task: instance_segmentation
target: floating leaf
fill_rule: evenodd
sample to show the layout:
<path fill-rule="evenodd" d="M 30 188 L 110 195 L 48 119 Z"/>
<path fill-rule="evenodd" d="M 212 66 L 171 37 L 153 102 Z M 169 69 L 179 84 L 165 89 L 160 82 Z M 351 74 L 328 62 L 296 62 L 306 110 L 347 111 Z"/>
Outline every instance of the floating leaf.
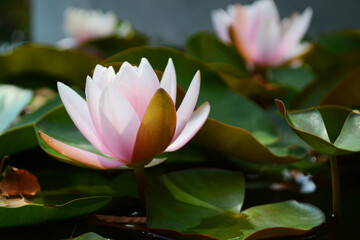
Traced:
<path fill-rule="evenodd" d="M 36 132 L 34 128 L 34 124 L 46 113 L 53 108 L 61 104 L 60 98 L 58 96 L 51 100 L 50 100 L 41 107 L 35 111 L 28 115 L 23 116 L 19 121 L 15 123 L 13 127 L 0 135 L 0 156 L 9 155 L 14 153 L 23 151 L 38 146 L 38 141 L 36 137 Z M 17 143 L 21 142 L 21 144 Z"/>
<path fill-rule="evenodd" d="M 197 134 L 199 138 L 198 142 L 204 146 L 208 146 L 223 153 L 239 157 L 247 160 L 261 162 L 288 162 L 300 160 L 299 156 L 289 156 L 293 152 L 291 148 L 285 147 L 279 152 L 275 145 L 272 149 L 267 148 L 279 140 L 275 128 L 262 109 L 255 104 L 244 97 L 230 90 L 216 72 L 205 64 L 193 58 L 173 49 L 168 48 L 148 47 L 141 47 L 124 51 L 104 61 L 103 64 L 118 64 L 118 62 L 128 61 L 133 64 L 138 64 L 142 57 L 146 57 L 155 69 L 164 69 L 168 58 L 172 58 L 176 67 L 177 79 L 178 84 L 184 89 L 187 89 L 193 76 L 197 70 L 201 70 L 201 88 L 198 103 L 209 101 L 211 108 L 209 117 L 214 120 L 211 124 L 210 132 L 202 130 Z M 238 151 L 239 146 L 244 146 L 245 151 Z M 252 154 L 257 151 L 262 152 L 262 154 Z M 233 129 L 238 130 L 233 133 Z M 253 145 L 249 144 L 249 140 Z"/>
<path fill-rule="evenodd" d="M 83 234 L 75 238 L 70 238 L 73 240 L 110 240 L 107 238 L 101 237 L 101 236 L 95 233 L 91 232 L 89 233 Z"/>
<path fill-rule="evenodd" d="M 53 205 L 39 204 L 31 203 L 23 206 L 17 207 L 0 207 L 0 228 L 36 224 L 51 221 L 65 219 L 73 217 L 79 216 L 93 212 L 98 210 L 106 206 L 110 201 L 112 197 L 89 197 L 87 198 L 76 199 L 61 205 Z"/>
<path fill-rule="evenodd" d="M 97 39 L 86 43 L 86 44 L 81 46 L 82 48 L 85 47 L 89 46 L 91 47 L 95 47 L 101 50 L 106 56 L 110 56 L 118 52 L 131 48 L 141 46 L 146 44 L 146 39 L 142 36 L 138 34 L 137 34 L 130 38 L 120 38 L 115 36 L 111 37 Z"/>
<path fill-rule="evenodd" d="M 314 45 L 310 52 L 306 55 L 304 60 L 306 64 L 310 66 L 313 71 L 317 74 L 318 78 L 304 89 L 301 93 L 297 95 L 291 104 L 291 109 L 302 109 L 312 107 L 320 104 L 321 102 L 332 89 L 336 87 L 339 82 L 350 73 L 360 66 L 360 46 L 350 51 L 331 52 L 325 49 L 319 44 L 314 44 Z"/>
<path fill-rule="evenodd" d="M 309 233 L 314 228 L 325 222 L 324 214 L 317 208 L 311 205 L 290 201 L 253 207 L 240 213 L 244 198 L 244 180 L 241 173 L 217 169 L 197 169 L 176 172 L 164 175 L 148 185 L 146 189 L 148 216 L 148 225 L 154 231 L 172 230 L 183 234 L 187 237 L 191 236 L 195 239 L 203 239 L 207 237 L 218 239 L 256 239 L 273 238 L 287 236 L 297 236 Z"/>
<path fill-rule="evenodd" d="M 73 84 L 83 87 L 87 76 L 101 59 L 83 53 L 75 50 L 61 50 L 50 47 L 38 45 L 26 44 L 16 49 L 12 52 L 6 55 L 0 56 L 0 82 L 10 82 L 22 86 L 31 87 L 31 88 L 48 86 L 55 89 L 56 87 L 56 82 L 60 80 L 66 83 Z"/>
<path fill-rule="evenodd" d="M 187 40 L 186 45 L 186 52 L 190 55 L 208 63 L 225 63 L 233 65 L 240 69 L 246 69 L 245 62 L 242 57 L 234 47 L 226 45 L 219 40 L 216 36 L 210 33 L 206 32 L 201 32 L 203 33 L 198 33 L 192 36 Z"/>
<path fill-rule="evenodd" d="M 107 172 L 97 171 L 81 168 L 76 168 L 72 166 L 60 163 L 49 158 L 45 154 L 45 159 L 33 162 L 31 165 L 37 165 L 32 172 L 37 176 L 42 189 L 35 197 L 31 198 L 31 202 L 25 206 L 20 208 L 16 208 L 0 207 L 0 228 L 5 227 L 26 225 L 64 219 L 87 214 L 98 210 L 106 206 L 111 202 L 119 204 L 115 208 L 127 210 L 128 204 L 121 205 L 126 200 L 137 198 L 137 192 L 136 183 L 132 172 L 127 171 L 123 172 Z M 48 167 L 40 170 L 38 168 L 47 164 L 51 166 L 51 172 Z"/>
<path fill-rule="evenodd" d="M 0 84 L 0 134 L 10 126 L 18 116 L 25 107 L 30 101 L 32 97 L 32 91 L 19 88 L 15 86 L 3 84 Z"/>
<path fill-rule="evenodd" d="M 276 103 L 280 112 L 286 120 L 288 124 L 297 135 L 302 138 L 305 142 L 318 151 L 330 155 L 341 155 L 348 154 L 360 151 L 360 144 L 359 140 L 360 134 L 360 112 L 345 108 L 334 106 L 323 106 L 315 107 L 299 111 L 286 111 L 285 105 L 280 100 L 276 100 Z"/>
<path fill-rule="evenodd" d="M 297 91 L 304 89 L 308 84 L 314 80 L 316 76 L 314 72 L 310 69 L 310 67 L 306 65 L 303 65 L 299 67 L 294 67 L 284 66 L 276 68 L 271 68 L 268 73 L 269 81 L 275 83 L 283 85 L 291 88 Z"/>
<path fill-rule="evenodd" d="M 335 87 L 331 89 L 321 101 L 320 105 L 330 105 L 330 104 L 343 106 L 346 107 L 355 107 L 360 106 L 360 67 L 358 67 L 335 85 Z"/>
<path fill-rule="evenodd" d="M 276 84 L 272 83 L 261 84 L 251 76 L 250 72 L 241 69 L 235 66 L 229 64 L 223 63 L 210 63 L 209 66 L 221 76 L 221 77 L 231 89 L 257 102 L 262 105 L 268 105 L 269 101 L 272 101 L 275 97 L 284 95 L 286 89 Z"/>
<path fill-rule="evenodd" d="M 330 52 L 335 53 L 343 53 L 348 52 L 357 48 L 360 47 L 360 31 L 358 30 L 349 30 L 345 31 L 341 31 L 336 33 L 328 34 L 319 34 L 316 36 L 316 40 L 320 46 Z"/>

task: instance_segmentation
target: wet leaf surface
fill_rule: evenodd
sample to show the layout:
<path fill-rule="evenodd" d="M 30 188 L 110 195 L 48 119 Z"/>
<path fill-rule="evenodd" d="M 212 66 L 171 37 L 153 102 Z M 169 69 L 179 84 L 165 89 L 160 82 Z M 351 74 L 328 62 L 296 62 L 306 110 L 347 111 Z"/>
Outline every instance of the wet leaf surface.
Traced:
<path fill-rule="evenodd" d="M 192 169 L 163 175 L 148 186 L 146 190 L 148 214 L 148 226 L 153 229 L 166 229 L 175 231 L 185 234 L 197 234 L 209 236 L 215 239 L 260 239 L 268 237 L 295 236 L 306 234 L 325 221 L 324 214 L 317 208 L 311 205 L 292 201 L 256 206 L 240 212 L 244 199 L 244 181 L 241 173 L 217 169 Z"/>
<path fill-rule="evenodd" d="M 313 148 L 320 152 L 330 155 L 341 155 L 348 154 L 360 151 L 360 144 L 358 140 L 360 135 L 360 115 L 357 111 L 337 106 L 321 106 L 307 109 L 300 111 L 286 111 L 285 105 L 280 100 L 276 100 L 279 111 L 284 117 L 289 125 L 295 133 Z"/>

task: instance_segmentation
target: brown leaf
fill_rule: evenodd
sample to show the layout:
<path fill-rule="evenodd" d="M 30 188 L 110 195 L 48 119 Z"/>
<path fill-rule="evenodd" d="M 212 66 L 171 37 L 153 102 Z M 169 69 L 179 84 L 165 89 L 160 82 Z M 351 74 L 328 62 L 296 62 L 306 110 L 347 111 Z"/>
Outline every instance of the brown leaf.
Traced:
<path fill-rule="evenodd" d="M 147 219 L 145 218 L 147 217 L 137 217 L 119 216 L 100 215 L 96 215 L 96 216 L 100 221 L 108 223 L 112 223 L 131 224 L 146 224 Z"/>
<path fill-rule="evenodd" d="M 2 194 L 3 195 L 10 196 L 29 195 L 34 196 L 40 189 L 41 188 L 39 183 L 36 177 L 26 170 L 22 169 L 19 169 L 12 167 L 5 172 L 5 176 L 0 182 L 0 190 Z"/>

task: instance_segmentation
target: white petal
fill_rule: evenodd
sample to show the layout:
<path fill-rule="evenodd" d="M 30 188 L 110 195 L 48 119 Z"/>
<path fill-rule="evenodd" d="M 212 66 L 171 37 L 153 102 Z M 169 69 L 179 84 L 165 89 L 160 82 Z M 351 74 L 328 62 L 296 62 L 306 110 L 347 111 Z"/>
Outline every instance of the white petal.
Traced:
<path fill-rule="evenodd" d="M 169 145 L 165 152 L 171 152 L 177 150 L 183 146 L 195 135 L 205 122 L 209 114 L 210 108 L 210 107 L 209 103 L 205 102 L 202 106 L 195 110 L 189 121 L 186 126 L 181 133 L 173 143 Z"/>
<path fill-rule="evenodd" d="M 111 155 L 111 152 L 105 144 L 103 138 L 104 140 L 104 134 L 102 128 L 100 117 L 99 106 L 100 101 L 101 91 L 100 89 L 92 79 L 88 76 L 87 79 L 86 84 L 85 91 L 87 102 L 88 107 L 91 118 L 95 128 L 98 135 L 101 140 L 102 145 L 102 149 L 101 152 L 107 155 Z"/>
<path fill-rule="evenodd" d="M 175 104 L 176 103 L 177 83 L 176 78 L 176 74 L 173 62 L 171 58 L 170 58 L 163 74 L 160 86 L 161 87 L 169 94 Z"/>
<path fill-rule="evenodd" d="M 196 105 L 197 100 L 198 98 L 200 87 L 200 71 L 198 71 L 193 78 L 193 79 L 180 106 L 177 111 L 177 123 L 175 133 L 173 139 L 173 141 L 178 137 L 185 127 L 191 117 L 192 114 Z"/>
<path fill-rule="evenodd" d="M 93 79 L 100 89 L 102 90 L 111 84 L 113 80 L 115 77 L 115 72 L 112 66 L 111 66 L 108 68 L 104 67 L 100 65 L 96 65 L 93 76 Z"/>
<path fill-rule="evenodd" d="M 142 96 L 139 96 L 139 85 L 140 77 L 138 72 L 137 67 L 133 66 L 127 62 L 124 62 L 115 77 L 112 85 L 125 97 L 137 112 L 138 112 L 138 106 L 139 98 L 142 98 Z"/>
<path fill-rule="evenodd" d="M 257 15 L 255 16 L 257 20 L 257 26 L 254 28 L 256 32 L 255 36 L 256 54 L 254 61 L 259 64 L 265 64 L 263 65 L 271 64 L 271 60 L 279 42 L 280 38 L 280 20 L 278 12 L 275 3 L 271 0 L 258 2 L 257 11 Z M 250 43 L 253 40 L 249 39 Z"/>
<path fill-rule="evenodd" d="M 92 119 L 90 115 L 86 101 L 81 97 L 77 93 L 67 86 L 60 82 L 58 82 L 58 88 L 61 99 L 69 115 L 76 126 L 89 142 L 101 152 L 103 151 L 102 143 L 93 123 Z"/>
<path fill-rule="evenodd" d="M 116 158 L 121 159 L 126 162 L 130 161 L 132 157 L 132 153 L 134 146 L 138 129 L 140 125 L 140 122 L 134 109 L 124 96 L 114 88 L 109 87 L 104 90 L 100 99 L 100 115 L 104 136 L 104 141 L 109 149 Z"/>
<path fill-rule="evenodd" d="M 139 66 L 140 81 L 139 82 L 139 95 L 137 95 L 142 97 L 137 100 L 139 100 L 137 109 L 138 111 L 140 120 L 141 120 L 146 111 L 147 107 L 151 100 L 157 89 L 160 88 L 160 84 L 156 74 L 150 64 L 146 58 L 142 58 L 141 62 Z"/>
<path fill-rule="evenodd" d="M 307 8 L 303 13 L 302 15 L 294 18 L 290 26 L 289 21 L 285 21 L 284 27 L 288 28 L 287 29 L 284 33 L 283 37 L 281 41 L 277 50 L 277 56 L 280 58 L 285 55 L 290 51 L 298 44 L 299 44 L 301 40 L 305 34 L 310 24 L 311 19 L 312 15 L 312 10 L 311 8 Z"/>
<path fill-rule="evenodd" d="M 216 33 L 220 40 L 227 44 L 231 43 L 230 35 L 229 32 L 229 28 L 231 24 L 232 19 L 229 13 L 222 9 L 218 9 L 211 12 L 211 17 L 213 26 Z"/>

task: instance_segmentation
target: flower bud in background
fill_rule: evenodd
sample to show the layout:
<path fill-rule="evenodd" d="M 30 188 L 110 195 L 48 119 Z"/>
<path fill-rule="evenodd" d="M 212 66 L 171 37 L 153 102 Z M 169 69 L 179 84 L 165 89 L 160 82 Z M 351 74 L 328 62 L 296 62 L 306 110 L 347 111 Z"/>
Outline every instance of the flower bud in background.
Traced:
<path fill-rule="evenodd" d="M 64 31 L 68 38 L 63 39 L 58 42 L 59 47 L 64 48 L 70 48 L 75 47 L 84 42 L 98 38 L 105 37 L 109 36 L 113 34 L 116 28 L 118 20 L 114 12 L 109 11 L 105 13 L 100 10 L 90 10 L 70 7 L 65 10 L 64 15 L 64 26 L 63 24 Z"/>
<path fill-rule="evenodd" d="M 227 10 L 219 9 L 212 12 L 212 19 L 215 31 L 219 38 L 225 43 L 232 43 L 239 51 L 250 65 L 267 66 L 279 66 L 305 53 L 309 48 L 309 43 L 300 43 L 309 26 L 312 16 L 312 10 L 309 6 L 302 14 L 295 13 L 289 18 L 285 18 L 281 20 L 276 6 L 273 0 L 259 0 L 250 5 L 242 5 L 238 4 L 229 6 Z"/>
<path fill-rule="evenodd" d="M 176 111 L 175 106 L 177 86 L 175 69 L 171 58 L 169 60 L 160 83 L 156 74 L 147 59 L 143 58 L 139 66 L 132 66 L 125 61 L 117 74 L 112 67 L 107 68 L 97 65 L 92 78 L 88 76 L 85 89 L 86 101 L 70 88 L 62 83 L 58 83 L 60 96 L 69 115 L 79 130 L 95 148 L 101 152 L 103 156 L 74 147 L 56 140 L 40 132 L 41 138 L 54 150 L 68 158 L 82 165 L 102 169 L 113 168 L 125 165 L 135 168 L 149 164 L 155 156 L 161 153 L 174 151 L 185 145 L 197 132 L 205 122 L 210 110 L 210 105 L 206 102 L 194 111 L 199 94 L 200 84 L 200 71 L 196 73 L 182 102 Z"/>

